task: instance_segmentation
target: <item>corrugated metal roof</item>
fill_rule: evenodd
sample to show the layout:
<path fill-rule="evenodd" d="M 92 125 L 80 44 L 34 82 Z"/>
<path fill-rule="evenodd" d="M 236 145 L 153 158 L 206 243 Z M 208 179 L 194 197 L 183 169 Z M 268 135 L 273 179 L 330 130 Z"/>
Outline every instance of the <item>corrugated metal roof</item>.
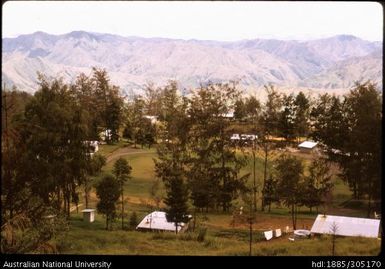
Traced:
<path fill-rule="evenodd" d="M 158 211 L 154 211 L 143 218 L 143 219 L 136 228 L 137 229 L 145 229 L 160 230 L 175 231 L 175 224 L 172 222 L 167 222 L 166 216 L 165 212 Z M 178 232 L 180 231 L 185 224 L 183 223 L 179 223 L 178 228 Z"/>
<path fill-rule="evenodd" d="M 317 217 L 311 229 L 311 233 L 328 234 L 333 234 L 332 228 L 335 223 L 336 229 L 335 235 L 348 236 L 358 236 L 378 238 L 380 221 L 379 219 L 357 218 L 340 216 L 324 215 L 320 214 Z"/>
<path fill-rule="evenodd" d="M 315 147 L 318 143 L 319 142 L 306 141 L 302 142 L 302 143 L 298 145 L 298 147 L 311 149 Z"/>

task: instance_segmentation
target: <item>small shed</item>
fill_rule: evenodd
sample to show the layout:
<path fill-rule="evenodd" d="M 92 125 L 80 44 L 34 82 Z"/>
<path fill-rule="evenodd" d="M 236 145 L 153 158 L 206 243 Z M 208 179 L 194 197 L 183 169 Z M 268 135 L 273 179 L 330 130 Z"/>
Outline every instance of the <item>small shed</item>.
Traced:
<path fill-rule="evenodd" d="M 334 234 L 342 236 L 359 236 L 373 238 L 377 238 L 379 235 L 380 219 L 375 219 L 361 218 L 327 215 L 319 214 L 316 219 L 311 229 L 311 233 L 316 234 Z"/>
<path fill-rule="evenodd" d="M 83 221 L 89 222 L 90 223 L 94 222 L 95 218 L 95 209 L 84 209 L 83 211 L 82 209 L 83 217 Z"/>
<path fill-rule="evenodd" d="M 318 142 L 309 141 L 306 141 L 302 142 L 302 143 L 298 145 L 298 149 L 299 148 L 301 152 L 307 153 L 311 153 L 316 147 L 318 143 Z"/>
<path fill-rule="evenodd" d="M 171 222 L 168 222 L 166 218 L 166 213 L 161 211 L 155 211 L 145 216 L 142 221 L 138 224 L 136 228 L 137 230 L 162 231 L 168 231 L 175 232 L 175 223 Z M 178 223 L 177 230 L 179 232 L 184 228 L 186 224 L 184 223 Z"/>

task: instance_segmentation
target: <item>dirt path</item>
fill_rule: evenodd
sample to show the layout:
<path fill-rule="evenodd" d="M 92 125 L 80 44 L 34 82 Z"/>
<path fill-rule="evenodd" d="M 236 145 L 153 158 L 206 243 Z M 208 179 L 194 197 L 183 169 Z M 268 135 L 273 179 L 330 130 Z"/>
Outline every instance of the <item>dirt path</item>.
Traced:
<path fill-rule="evenodd" d="M 106 156 L 106 165 L 115 159 L 116 159 L 120 157 L 128 155 L 137 154 L 151 153 L 151 152 L 140 149 L 138 149 L 127 147 L 123 147 L 125 148 L 120 148 L 114 151 Z"/>

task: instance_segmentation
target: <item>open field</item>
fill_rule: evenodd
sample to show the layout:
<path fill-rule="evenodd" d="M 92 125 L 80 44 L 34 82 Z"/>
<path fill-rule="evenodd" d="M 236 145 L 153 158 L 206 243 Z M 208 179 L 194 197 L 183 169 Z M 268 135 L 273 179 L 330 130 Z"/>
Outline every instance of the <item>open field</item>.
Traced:
<path fill-rule="evenodd" d="M 121 230 L 119 218 L 115 223 L 112 231 L 105 231 L 105 218 L 97 213 L 95 222 L 90 224 L 83 222 L 81 214 L 75 211 L 71 212 L 70 227 L 64 238 L 58 239 L 58 249 L 60 253 L 69 254 L 101 254 L 148 255 L 248 255 L 249 247 L 249 227 L 247 223 L 238 223 L 232 225 L 232 215 L 218 212 L 200 213 L 197 217 L 197 226 L 194 232 L 188 232 L 177 235 L 170 233 L 158 233 L 140 232 L 132 230 Z M 127 182 L 124 189 L 126 204 L 126 212 L 125 223 L 128 224 L 128 218 L 134 210 L 140 220 L 154 209 L 154 203 L 150 200 L 149 189 L 155 179 L 153 158 L 157 158 L 155 149 L 145 149 L 126 147 L 122 142 L 116 145 L 102 145 L 100 152 L 107 157 L 107 163 L 101 174 L 112 173 L 114 160 L 120 157 L 127 159 L 132 168 L 132 179 Z M 253 225 L 253 255 L 269 256 L 282 255 L 312 255 L 316 256 L 331 255 L 331 237 L 325 236 L 292 242 L 288 240 L 289 235 L 284 235 L 280 238 L 269 241 L 265 241 L 262 235 L 263 231 L 291 226 L 291 220 L 288 208 L 272 204 L 271 212 L 256 212 L 256 221 Z M 378 255 L 382 243 L 378 239 L 356 238 L 337 238 L 336 251 L 337 255 Z M 342 203 L 350 199 L 350 192 L 348 188 L 339 178 L 334 177 L 335 186 L 333 195 L 334 201 L 332 208 L 327 209 L 329 214 L 343 214 L 349 216 L 364 216 L 366 210 L 360 207 L 354 208 L 342 207 Z M 310 229 L 316 216 L 315 210 L 311 213 L 308 208 L 299 208 L 297 227 L 301 228 Z M 256 163 L 256 178 L 258 183 L 262 184 L 263 174 L 263 161 L 261 154 L 257 154 Z M 199 230 L 204 228 L 208 230 L 204 241 L 200 242 L 196 241 Z M 248 184 L 252 184 L 252 161 L 246 166 L 241 173 L 251 173 Z M 97 200 L 96 195 L 92 191 L 90 206 L 96 207 Z M 310 156 L 306 155 L 300 156 L 308 164 Z"/>
<path fill-rule="evenodd" d="M 232 228 L 226 221 L 226 216 L 209 215 L 209 221 L 204 224 L 208 230 L 205 240 L 201 242 L 196 241 L 197 232 L 176 235 L 172 233 L 155 233 L 118 230 L 120 223 L 116 223 L 116 230 L 110 231 L 104 230 L 104 218 L 98 215 L 95 222 L 91 224 L 83 222 L 80 214 L 74 213 L 71 218 L 71 229 L 59 245 L 59 252 L 66 254 L 102 254 L 141 255 L 248 255 L 249 247 L 247 228 L 243 227 Z M 253 236 L 254 240 L 252 249 L 253 255 L 272 256 L 290 255 L 298 256 L 305 255 L 318 256 L 331 255 L 331 238 L 326 236 L 293 242 L 288 241 L 288 235 L 284 235 L 280 238 L 269 241 L 263 241 L 261 227 L 266 225 L 260 225 L 257 222 Z M 358 238 L 338 238 L 336 242 L 336 255 L 379 255 L 381 241 L 376 239 Z M 268 217 L 263 223 L 281 223 L 276 219 Z"/>
<path fill-rule="evenodd" d="M 133 230 L 121 230 L 119 218 L 115 223 L 112 231 L 105 231 L 105 218 L 101 215 L 96 213 L 96 221 L 90 224 L 83 222 L 81 213 L 71 212 L 70 228 L 65 236 L 57 239 L 58 251 L 65 254 L 100 254 L 147 255 L 248 255 L 249 247 L 249 227 L 247 223 L 240 223 L 232 224 L 232 215 L 219 212 L 199 213 L 197 217 L 197 224 L 195 232 L 188 232 L 177 235 L 170 233 L 157 233 L 141 232 Z M 125 222 L 128 227 L 128 217 L 135 211 L 139 221 L 154 209 L 155 205 L 149 194 L 149 190 L 155 179 L 153 158 L 156 158 L 156 149 L 126 147 L 123 141 L 116 145 L 102 145 L 100 153 L 107 156 L 107 163 L 102 170 L 102 174 L 112 173 L 114 161 L 120 157 L 127 159 L 132 168 L 132 178 L 126 183 L 124 191 L 126 204 L 126 210 Z M 316 237 L 309 240 L 290 242 L 287 235 L 266 242 L 263 237 L 263 231 L 280 228 L 284 231 L 285 227 L 292 225 L 289 209 L 283 206 L 272 205 L 270 212 L 256 212 L 256 222 L 253 225 L 253 255 L 270 256 L 293 255 L 297 256 L 306 255 L 316 256 L 331 255 L 331 238 L 327 236 Z M 336 250 L 337 255 L 378 255 L 381 247 L 381 241 L 377 239 L 357 238 L 347 238 L 337 238 Z M 351 195 L 349 189 L 338 177 L 334 177 L 333 203 L 327 210 L 328 214 L 339 214 L 349 216 L 365 216 L 365 207 L 344 207 Z M 308 208 L 300 208 L 298 213 L 297 228 L 310 229 L 317 214 L 314 209 L 311 213 Z M 256 177 L 258 186 L 262 186 L 263 174 L 263 162 L 262 155 L 259 151 L 256 160 Z M 250 154 L 250 160 L 248 164 L 240 173 L 251 173 L 248 184 L 252 184 L 252 171 L 253 163 Z M 200 242 L 196 241 L 199 230 L 208 229 L 204 241 Z M 96 207 L 97 199 L 94 191 L 91 192 L 90 207 Z M 302 158 L 307 165 L 312 156 L 296 153 L 297 157 Z M 318 209 L 322 213 L 323 208 Z M 260 211 L 260 201 L 258 207 Z"/>

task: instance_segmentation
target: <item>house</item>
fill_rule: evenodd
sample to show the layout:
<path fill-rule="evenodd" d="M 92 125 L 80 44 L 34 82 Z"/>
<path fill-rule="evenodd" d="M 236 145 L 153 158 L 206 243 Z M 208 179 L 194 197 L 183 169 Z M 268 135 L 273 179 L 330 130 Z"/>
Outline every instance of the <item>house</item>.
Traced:
<path fill-rule="evenodd" d="M 137 225 L 136 229 L 139 230 L 160 231 L 168 231 L 175 232 L 176 228 L 175 227 L 175 223 L 173 222 L 168 222 L 166 218 L 166 213 L 161 211 L 155 211 L 145 216 L 141 222 Z M 178 224 L 177 228 L 178 232 L 182 230 L 186 227 L 186 223 L 178 223 Z"/>
<path fill-rule="evenodd" d="M 298 145 L 298 149 L 299 148 L 301 152 L 308 153 L 314 152 L 313 151 L 316 147 L 318 143 L 318 142 L 309 141 L 305 141 L 303 142 L 302 143 Z"/>
<path fill-rule="evenodd" d="M 94 222 L 95 218 L 95 209 L 84 209 L 83 211 L 82 209 L 83 217 L 83 221 L 91 223 Z"/>
<path fill-rule="evenodd" d="M 342 236 L 359 236 L 372 238 L 376 238 L 379 236 L 380 220 L 376 219 L 361 218 L 327 215 L 319 214 L 316 219 L 311 229 L 311 234 L 334 234 Z"/>
<path fill-rule="evenodd" d="M 111 140 L 112 138 L 112 133 L 111 129 L 107 129 L 99 133 L 99 136 L 102 141 L 106 141 L 108 137 L 108 140 Z"/>

